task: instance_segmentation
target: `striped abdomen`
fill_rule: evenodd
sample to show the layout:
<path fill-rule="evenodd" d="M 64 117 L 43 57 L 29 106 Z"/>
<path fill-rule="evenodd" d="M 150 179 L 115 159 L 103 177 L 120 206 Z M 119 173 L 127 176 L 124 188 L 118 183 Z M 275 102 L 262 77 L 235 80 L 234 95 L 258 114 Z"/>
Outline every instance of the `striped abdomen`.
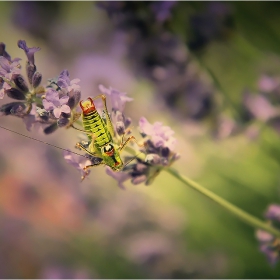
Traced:
<path fill-rule="evenodd" d="M 100 116 L 96 109 L 86 113 L 84 111 L 83 116 L 83 124 L 85 131 L 90 132 L 88 133 L 93 133 L 95 137 L 95 142 L 99 147 L 103 146 L 112 141 L 112 138 L 103 120 Z M 92 136 L 88 135 L 91 140 Z"/>

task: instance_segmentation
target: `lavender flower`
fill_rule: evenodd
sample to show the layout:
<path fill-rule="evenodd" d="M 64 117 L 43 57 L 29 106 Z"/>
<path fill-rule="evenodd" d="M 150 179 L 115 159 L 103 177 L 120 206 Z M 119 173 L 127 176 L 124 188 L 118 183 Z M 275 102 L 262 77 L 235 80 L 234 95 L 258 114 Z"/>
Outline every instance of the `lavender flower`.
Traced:
<path fill-rule="evenodd" d="M 38 47 L 34 47 L 28 48 L 25 40 L 19 40 L 18 43 L 18 47 L 24 50 L 26 55 L 28 59 L 29 64 L 34 65 L 35 65 L 35 61 L 34 56 L 35 52 L 39 51 L 41 49 Z"/>
<path fill-rule="evenodd" d="M 173 132 L 170 127 L 164 126 L 159 122 L 154 123 L 153 125 L 148 122 L 146 118 L 142 117 L 141 117 L 139 121 L 139 124 L 140 132 L 146 135 L 150 136 L 151 140 L 155 147 L 166 147 L 173 151 L 174 148 L 176 143 L 176 139 L 172 136 L 174 134 L 174 130 Z"/>
<path fill-rule="evenodd" d="M 16 58 L 12 60 L 10 55 L 9 55 L 5 49 L 6 48 L 5 44 L 1 42 L 0 45 L 0 57 L 2 56 L 8 60 L 11 64 L 15 62 L 19 62 L 21 60 L 20 58 Z M 20 68 L 20 65 L 19 66 Z"/>
<path fill-rule="evenodd" d="M 252 95 L 248 93 L 244 95 L 244 103 L 249 112 L 257 119 L 259 119 L 263 121 L 266 121 L 278 115 L 278 111 L 277 108 L 272 105 L 267 98 L 261 95 Z"/>
<path fill-rule="evenodd" d="M 275 204 L 271 204 L 273 205 L 270 205 L 265 215 L 266 218 L 270 220 L 275 221 L 280 223 L 280 205 Z"/>
<path fill-rule="evenodd" d="M 82 156 L 80 156 L 71 152 L 72 151 L 64 151 L 64 158 L 66 161 L 68 163 L 78 170 L 80 171 L 82 179 L 89 175 L 90 171 L 91 170 L 84 170 L 84 167 L 91 164 L 91 161 Z"/>
<path fill-rule="evenodd" d="M 50 88 L 46 93 L 46 96 L 44 100 L 43 99 L 43 104 L 44 108 L 48 111 L 52 111 L 56 119 L 57 118 L 58 119 L 61 115 L 61 113 L 64 113 L 69 114 L 71 111 L 69 106 L 67 105 L 66 105 L 69 99 L 69 96 L 64 96 L 60 98 L 59 97 L 59 93 L 53 89 Z"/>
<path fill-rule="evenodd" d="M 280 253 L 280 241 L 279 237 L 276 237 L 269 233 L 263 230 L 257 230 L 256 234 L 256 238 L 257 238 L 260 244 L 260 251 L 264 253 L 269 263 L 273 266 L 279 261 Z M 265 216 L 272 225 L 277 228 L 280 228 L 280 205 L 275 204 L 271 204 L 265 214 Z"/>
<path fill-rule="evenodd" d="M 0 45 L 0 56 L 2 56 L 9 60 L 10 62 L 11 60 L 11 56 L 6 52 L 5 48 L 6 48 L 5 44 L 1 42 Z"/>
<path fill-rule="evenodd" d="M 122 189 L 126 189 L 123 183 L 132 177 L 127 173 L 125 172 L 116 172 L 112 171 L 112 169 L 108 167 L 106 167 L 106 173 L 110 176 L 114 178 L 118 182 L 118 186 Z"/>
<path fill-rule="evenodd" d="M 139 128 L 141 135 L 145 138 L 143 139 L 145 148 L 136 153 L 142 152 L 146 154 L 145 161 L 144 159 L 136 158 L 137 162 L 126 166 L 122 171 L 116 174 L 108 169 L 106 171 L 108 175 L 109 175 L 118 181 L 118 185 L 122 188 L 124 188 L 124 182 L 130 179 L 132 184 L 139 184 L 145 182 L 146 185 L 150 185 L 159 174 L 162 168 L 169 166 L 176 160 L 179 158 L 179 155 L 173 151 L 175 146 L 176 140 L 173 136 L 174 132 L 168 127 L 162 125 L 159 121 L 152 125 L 143 117 L 139 120 Z M 136 159 L 132 157 L 127 157 L 126 160 L 128 162 Z"/>
<path fill-rule="evenodd" d="M 123 112 L 124 108 L 126 102 L 129 102 L 133 100 L 132 98 L 126 96 L 126 93 L 121 92 L 113 88 L 109 87 L 109 89 L 108 89 L 102 85 L 99 85 L 99 88 L 102 93 L 106 94 L 111 97 L 112 105 L 112 109 L 117 110 L 121 112 Z"/>
<path fill-rule="evenodd" d="M 70 80 L 68 70 L 63 70 L 59 76 L 56 85 L 60 88 L 63 93 L 68 95 L 69 97 L 68 106 L 72 109 L 77 105 L 80 100 L 81 96 L 81 92 L 80 87 L 78 84 L 80 81 L 80 79 L 76 79 Z"/>
<path fill-rule="evenodd" d="M 19 74 L 20 73 L 20 69 L 19 62 L 18 64 L 19 59 L 13 62 L 11 62 L 6 58 L 4 56 L 0 56 L 0 75 L 2 78 L 6 78 L 7 80 L 11 80 L 14 73 L 15 74 Z"/>
<path fill-rule="evenodd" d="M 6 51 L 3 43 L 0 44 L 0 68 L 0 100 L 6 95 L 17 100 L 21 100 L 24 102 L 14 102 L 2 105 L 0 108 L 1 115 L 12 115 L 22 118 L 28 131 L 35 126 L 41 127 L 46 125 L 44 131 L 46 135 L 53 132 L 59 127 L 68 127 L 69 123 L 75 122 L 80 114 L 75 108 L 79 101 L 81 94 L 79 85 L 77 85 L 80 79 L 75 79 L 70 82 L 68 70 L 63 70 L 58 78 L 52 78 L 47 86 L 41 86 L 42 74 L 37 71 L 34 54 L 41 49 L 37 47 L 29 48 L 24 40 L 18 40 L 18 46 L 25 51 L 27 58 L 26 72 L 30 86 L 29 87 L 20 71 L 20 66 L 17 59 L 12 60 Z"/>
<path fill-rule="evenodd" d="M 1 115 L 13 115 L 22 118 L 28 131 L 39 123 L 39 127 L 46 126 L 44 129 L 45 134 L 53 133 L 58 127 L 70 127 L 82 115 L 77 111 L 76 107 L 81 95 L 80 86 L 78 85 L 79 79 L 70 80 L 69 72 L 63 69 L 58 78 L 51 78 L 47 87 L 39 86 L 43 76 L 36 69 L 34 54 L 41 48 L 28 48 L 25 41 L 19 39 L 18 46 L 25 51 L 28 59 L 27 66 L 27 76 L 32 88 L 29 88 L 20 72 L 19 66 L 15 69 L 6 51 L 4 51 L 3 44 L 0 46 L 0 50 L 3 55 L 0 60 L 1 70 L 0 90 L 1 98 L 5 94 L 15 99 L 24 101 L 5 104 L 0 108 Z M 138 155 L 142 153 L 141 157 L 126 157 L 127 161 L 124 164 L 123 172 L 115 173 L 110 170 L 106 170 L 107 174 L 113 177 L 118 181 L 121 188 L 124 188 L 123 182 L 130 179 L 133 184 L 139 184 L 143 182 L 150 184 L 163 167 L 168 166 L 174 162 L 178 157 L 174 150 L 176 141 L 173 136 L 174 132 L 169 127 L 165 126 L 158 122 L 153 125 L 148 122 L 145 118 L 141 118 L 139 124 L 140 132 L 143 138 L 137 145 L 142 148 L 134 149 L 134 154 Z M 113 143 L 105 142 L 106 146 L 100 146 L 98 142 L 92 143 L 92 138 L 88 137 L 87 141 L 82 141 L 76 146 L 82 150 L 86 150 L 93 146 L 96 148 L 94 152 L 87 152 L 85 158 L 77 157 L 69 152 L 65 154 L 65 160 L 81 172 L 83 179 L 89 174 L 89 170 L 84 167 L 105 164 L 104 156 L 99 151 L 99 149 L 104 149 L 107 156 L 111 156 L 108 150 L 111 147 L 120 151 L 127 149 L 130 140 L 136 140 L 134 136 L 126 137 L 130 132 L 129 126 L 131 123 L 131 119 L 126 117 L 123 112 L 126 103 L 134 100 L 124 93 L 110 87 L 108 89 L 100 84 L 99 89 L 111 99 L 112 109 L 110 116 L 114 132 L 109 128 L 108 133 L 112 133 L 109 138 Z M 109 118 L 109 115 L 103 113 L 102 118 Z M 137 163 L 129 164 L 135 159 Z M 117 158 L 112 159 L 112 165 Z M 146 154 L 146 160 L 143 155 Z"/>
<path fill-rule="evenodd" d="M 86 178 L 90 173 L 90 171 L 89 169 L 85 169 L 86 166 L 93 165 L 98 165 L 101 163 L 102 159 L 95 157 L 89 155 L 81 156 L 70 151 L 64 151 L 64 158 L 66 161 L 68 163 L 78 170 L 81 174 L 81 178 L 82 180 Z"/>
<path fill-rule="evenodd" d="M 79 80 L 81 79 L 75 79 L 71 80 L 70 81 L 69 74 L 68 70 L 63 70 L 60 75 L 59 75 L 57 84 L 59 87 L 67 89 L 67 92 L 71 92 L 72 90 L 76 91 L 80 91 L 80 86 L 76 84 L 81 81 Z"/>
<path fill-rule="evenodd" d="M 265 93 L 269 93 L 274 91 L 278 89 L 279 89 L 280 83 L 279 78 L 275 78 L 268 75 L 262 75 L 259 80 L 258 82 L 258 86 L 259 90 Z"/>
<path fill-rule="evenodd" d="M 34 56 L 35 52 L 39 51 L 40 49 L 41 48 L 37 47 L 28 48 L 26 42 L 23 40 L 19 40 L 18 43 L 18 47 L 24 50 L 26 54 L 28 60 L 26 65 L 26 69 L 28 78 L 30 84 L 35 88 L 40 84 L 42 77 L 42 76 L 40 73 L 36 72 L 37 68 L 35 64 L 35 60 Z"/>
<path fill-rule="evenodd" d="M 160 22 L 163 22 L 167 20 L 171 15 L 171 10 L 173 7 L 177 2 L 178 1 L 156 1 L 151 4 L 151 8 L 155 15 L 157 20 Z"/>

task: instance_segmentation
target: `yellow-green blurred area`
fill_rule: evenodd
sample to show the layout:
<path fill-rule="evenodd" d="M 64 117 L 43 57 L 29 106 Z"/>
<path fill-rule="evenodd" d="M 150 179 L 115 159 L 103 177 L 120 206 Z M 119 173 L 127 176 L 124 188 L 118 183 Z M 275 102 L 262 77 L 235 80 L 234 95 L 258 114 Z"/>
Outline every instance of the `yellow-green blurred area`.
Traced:
<path fill-rule="evenodd" d="M 26 59 L 24 52 L 17 47 L 18 39 L 26 40 L 29 47 L 36 46 L 42 49 L 35 54 L 37 68 L 43 75 L 43 83 L 59 74 L 64 69 L 69 69 L 70 79 L 79 78 L 82 92 L 82 99 L 99 94 L 98 85 L 110 86 L 128 94 L 135 100 L 126 104 L 125 115 L 132 118 L 133 134 L 136 138 L 140 137 L 137 129 L 139 117 L 144 116 L 152 123 L 159 121 L 173 129 L 178 142 L 176 148 L 182 157 L 173 165 L 176 169 L 237 206 L 262 219 L 269 204 L 279 203 L 280 187 L 280 138 L 276 129 L 258 121 L 242 122 L 242 98 L 244 91 L 257 92 L 259 79 L 262 73 L 280 77 L 280 4 L 276 2 L 227 2 L 216 14 L 223 13 L 223 9 L 230 9 L 230 22 L 213 37 L 201 42 L 201 31 L 198 35 L 193 27 L 194 16 L 205 18 L 206 35 L 210 32 L 211 17 L 207 17 L 208 5 L 215 2 L 177 2 L 172 8 L 169 18 L 163 23 L 151 23 L 151 35 L 164 28 L 179 41 L 190 65 L 185 77 L 199 77 L 206 90 L 213 91 L 214 109 L 204 118 L 196 119 L 184 114 L 190 104 L 175 92 L 177 100 L 171 107 L 172 95 L 168 96 L 169 102 L 155 90 L 164 87 L 157 81 L 135 71 L 137 64 L 132 67 L 132 60 L 141 57 L 141 49 L 129 43 L 138 36 L 126 38 L 126 27 L 119 31 L 108 13 L 94 2 L 22 2 L 0 2 L 0 41 L 5 43 L 7 52 L 13 57 L 22 57 L 23 70 Z M 92 168 L 89 178 L 80 183 L 80 173 L 65 162 L 61 150 L 0 128 L 0 278 L 225 278 L 280 278 L 280 264 L 272 267 L 260 251 L 258 242 L 255 237 L 255 229 L 240 221 L 215 203 L 184 185 L 175 178 L 163 171 L 150 186 L 126 184 L 126 191 L 119 189 L 115 180 L 106 175 L 104 167 Z M 62 128 L 50 135 L 27 131 L 21 119 L 4 115 L 0 120 L 1 126 L 62 148 L 76 151 L 74 147 L 79 135 L 78 131 Z M 217 118 L 224 116 L 239 125 L 236 133 L 230 135 L 228 126 L 220 127 Z M 143 2 L 134 8 L 143 20 L 151 2 Z M 151 60 L 168 52 L 168 47 L 165 53 L 151 51 Z M 9 98 L 5 96 L 0 105 L 7 103 Z M 146 41 L 142 40 L 141 47 L 145 47 Z M 218 138 L 214 131 L 221 131 Z"/>

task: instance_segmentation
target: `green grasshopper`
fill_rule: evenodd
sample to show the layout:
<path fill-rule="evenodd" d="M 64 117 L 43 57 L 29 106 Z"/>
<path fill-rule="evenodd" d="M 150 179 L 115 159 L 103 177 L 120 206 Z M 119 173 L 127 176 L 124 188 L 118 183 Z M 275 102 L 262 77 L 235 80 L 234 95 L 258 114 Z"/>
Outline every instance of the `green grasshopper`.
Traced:
<path fill-rule="evenodd" d="M 86 101 L 80 101 L 80 106 L 82 110 L 82 118 L 84 130 L 78 129 L 72 125 L 72 127 L 87 134 L 90 143 L 87 147 L 80 142 L 76 144 L 76 147 L 83 150 L 88 154 L 92 156 L 97 157 L 101 159 L 101 161 L 95 164 L 88 165 L 84 167 L 84 170 L 101 165 L 106 165 L 110 167 L 113 171 L 121 171 L 125 165 L 124 164 L 120 156 L 121 152 L 129 142 L 133 140 L 141 147 L 144 145 L 138 144 L 134 136 L 130 136 L 127 140 L 124 141 L 124 134 L 119 145 L 113 142 L 114 130 L 107 108 L 106 101 L 106 96 L 102 94 L 93 98 L 93 99 L 89 97 Z M 99 99 L 97 98 L 101 98 L 103 103 L 106 121 L 101 117 L 97 111 L 93 100 Z"/>

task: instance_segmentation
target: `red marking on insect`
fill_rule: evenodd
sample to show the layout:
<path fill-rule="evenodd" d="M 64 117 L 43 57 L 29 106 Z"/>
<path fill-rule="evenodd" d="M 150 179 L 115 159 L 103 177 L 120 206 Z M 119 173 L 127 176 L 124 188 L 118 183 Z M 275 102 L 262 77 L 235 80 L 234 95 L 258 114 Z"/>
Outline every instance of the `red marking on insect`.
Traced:
<path fill-rule="evenodd" d="M 106 153 L 105 151 L 106 155 L 111 156 L 113 156 L 115 151 L 114 150 L 113 148 L 112 150 L 111 150 L 107 152 Z"/>
<path fill-rule="evenodd" d="M 96 110 L 96 108 L 93 102 L 92 98 L 89 97 L 86 101 L 80 101 L 80 106 L 83 112 L 83 114 L 90 114 L 88 113 L 92 112 Z"/>

